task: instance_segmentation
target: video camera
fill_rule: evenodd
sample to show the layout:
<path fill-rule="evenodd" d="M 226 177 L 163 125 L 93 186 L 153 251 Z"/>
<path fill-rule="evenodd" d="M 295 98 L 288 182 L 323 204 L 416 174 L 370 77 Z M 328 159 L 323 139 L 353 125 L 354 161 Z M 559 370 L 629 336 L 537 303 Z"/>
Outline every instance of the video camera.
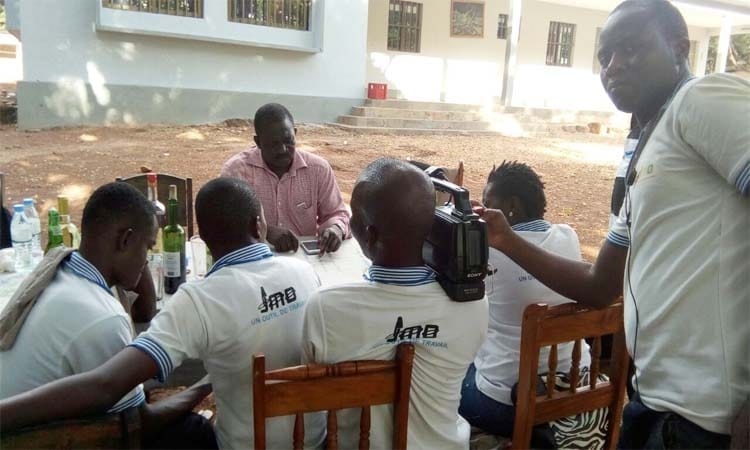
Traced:
<path fill-rule="evenodd" d="M 430 167 L 424 170 L 431 177 L 435 190 L 447 193 L 452 196 L 452 202 L 436 206 L 434 222 L 430 233 L 423 245 L 423 260 L 438 273 L 438 281 L 449 297 L 454 301 L 463 302 L 483 299 L 485 292 L 484 279 L 487 273 L 489 251 L 486 223 L 472 210 L 468 190 L 444 180 L 443 170 L 436 167 Z"/>

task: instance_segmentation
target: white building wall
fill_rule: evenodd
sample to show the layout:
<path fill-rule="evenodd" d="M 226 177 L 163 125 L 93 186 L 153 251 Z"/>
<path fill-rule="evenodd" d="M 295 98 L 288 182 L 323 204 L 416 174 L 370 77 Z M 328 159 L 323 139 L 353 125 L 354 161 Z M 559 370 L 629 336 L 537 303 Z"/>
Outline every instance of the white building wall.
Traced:
<path fill-rule="evenodd" d="M 411 100 L 445 101 L 463 103 L 492 103 L 501 93 L 506 41 L 496 38 L 498 14 L 508 12 L 507 0 L 485 0 L 485 38 L 458 38 L 450 36 L 450 0 L 423 0 L 422 48 L 420 54 L 387 51 L 388 0 L 370 0 L 369 11 L 367 81 L 388 83 L 390 88 L 399 90 L 404 98 Z M 594 73 L 594 59 L 597 29 L 602 27 L 608 16 L 608 12 L 534 0 L 524 0 L 518 54 L 518 62 L 513 97 L 513 106 L 585 110 L 615 111 L 601 85 L 598 72 Z M 571 67 L 546 66 L 546 54 L 550 21 L 576 24 L 576 36 Z M 708 29 L 690 26 L 691 39 L 700 41 L 698 61 L 704 61 L 707 49 Z"/>
<path fill-rule="evenodd" d="M 22 78 L 22 48 L 16 37 L 8 32 L 0 31 L 0 44 L 14 46 L 16 47 L 16 58 L 10 58 L 0 57 L 0 83 L 7 84 L 15 83 Z"/>
<path fill-rule="evenodd" d="M 420 53 L 395 52 L 387 50 L 388 12 L 389 0 L 369 0 L 368 52 L 367 57 L 367 82 L 388 83 L 391 88 L 399 90 L 405 98 L 412 100 L 443 101 L 462 103 L 481 103 L 501 95 L 504 57 L 506 41 L 497 38 L 497 18 L 500 13 L 507 14 L 508 6 L 507 0 L 492 0 L 485 3 L 484 38 L 450 37 L 450 0 L 423 0 L 423 21 Z"/>
<path fill-rule="evenodd" d="M 190 19 L 131 12 L 130 16 L 142 14 L 162 22 L 179 19 L 175 29 L 183 34 L 183 39 L 95 30 L 98 0 L 35 0 L 22 2 L 21 15 L 24 49 L 24 82 L 19 94 L 21 105 L 20 121 L 34 119 L 34 108 L 24 110 L 24 96 L 35 101 L 42 100 L 53 116 L 43 119 L 48 122 L 59 119 L 60 124 L 83 122 L 103 122 L 108 123 L 154 121 L 148 110 L 151 106 L 163 112 L 163 120 L 169 122 L 206 122 L 231 117 L 250 117 L 259 104 L 274 96 L 298 103 L 302 120 L 327 121 L 345 112 L 352 103 L 362 98 L 365 85 L 364 61 L 366 48 L 367 0 L 317 0 L 324 30 L 319 30 L 321 52 L 283 50 L 186 39 L 184 21 L 212 21 L 214 27 L 221 27 L 226 20 L 226 1 L 204 0 L 208 5 L 205 19 Z M 199 95 L 217 101 L 215 93 L 262 93 L 257 102 L 247 96 L 247 105 L 238 105 L 232 95 L 222 95 L 218 104 L 193 103 L 194 108 L 206 111 L 183 113 L 185 99 L 178 96 Z M 316 113 L 327 109 L 319 103 L 327 99 L 343 102 L 336 112 L 328 111 L 324 117 Z M 126 90 L 131 90 L 140 103 L 124 106 L 119 97 L 128 98 Z M 37 108 L 36 113 L 50 114 Z"/>

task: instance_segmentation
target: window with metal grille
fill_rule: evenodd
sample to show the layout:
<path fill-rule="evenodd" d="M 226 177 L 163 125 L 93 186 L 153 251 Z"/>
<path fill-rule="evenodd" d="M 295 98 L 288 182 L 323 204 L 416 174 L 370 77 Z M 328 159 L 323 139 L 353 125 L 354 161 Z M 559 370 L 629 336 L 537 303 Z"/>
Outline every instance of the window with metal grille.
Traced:
<path fill-rule="evenodd" d="M 498 14 L 498 18 L 497 39 L 507 39 L 508 26 L 508 22 L 509 18 L 507 14 Z"/>
<path fill-rule="evenodd" d="M 102 6 L 107 8 L 160 14 L 198 18 L 203 18 L 203 4 L 202 0 L 102 0 Z"/>
<path fill-rule="evenodd" d="M 229 21 L 257 25 L 306 31 L 310 31 L 311 0 L 230 0 Z"/>
<path fill-rule="evenodd" d="M 395 0 L 390 0 L 389 7 L 388 36 L 388 50 L 411 52 L 417 53 L 420 52 L 421 42 L 422 9 L 422 4 L 420 3 Z"/>
<path fill-rule="evenodd" d="M 572 66 L 572 60 L 575 38 L 576 25 L 572 24 L 557 22 L 550 22 L 548 38 L 546 62 L 547 65 L 564 66 Z"/>

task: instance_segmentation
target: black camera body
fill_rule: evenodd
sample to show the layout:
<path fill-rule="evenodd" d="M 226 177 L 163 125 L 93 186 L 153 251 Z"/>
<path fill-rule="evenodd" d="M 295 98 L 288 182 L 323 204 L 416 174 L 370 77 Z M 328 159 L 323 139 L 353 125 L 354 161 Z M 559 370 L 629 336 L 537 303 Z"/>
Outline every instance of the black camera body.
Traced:
<path fill-rule="evenodd" d="M 486 223 L 471 209 L 468 190 L 449 182 L 433 177 L 438 168 L 429 167 L 425 172 L 432 177 L 435 190 L 451 194 L 453 202 L 435 208 L 435 219 L 431 231 L 423 246 L 423 258 L 427 264 L 437 272 L 439 283 L 452 300 L 460 302 L 472 301 L 482 299 L 485 294 L 484 279 L 487 273 L 489 251 Z"/>

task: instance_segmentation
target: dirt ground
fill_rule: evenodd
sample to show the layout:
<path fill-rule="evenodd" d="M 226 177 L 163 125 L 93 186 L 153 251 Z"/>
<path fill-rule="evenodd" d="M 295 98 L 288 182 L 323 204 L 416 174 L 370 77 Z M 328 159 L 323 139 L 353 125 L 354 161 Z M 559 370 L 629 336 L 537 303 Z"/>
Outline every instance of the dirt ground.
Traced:
<path fill-rule="evenodd" d="M 531 138 L 515 138 L 496 136 L 415 136 L 359 135 L 332 127 L 300 125 L 298 135 L 298 147 L 315 152 L 330 162 L 347 202 L 357 175 L 366 164 L 380 156 L 415 159 L 441 165 L 453 166 L 464 159 L 466 169 L 465 184 L 475 198 L 479 198 L 489 169 L 506 159 L 529 163 L 545 180 L 548 206 L 547 219 L 553 222 L 569 224 L 579 233 L 584 257 L 589 260 L 594 259 L 606 231 L 613 174 L 622 152 L 623 135 L 607 136 L 561 132 L 555 136 Z M 19 131 L 12 127 L 0 127 L 0 170 L 6 177 L 5 204 L 12 204 L 30 196 L 38 199 L 45 223 L 47 208 L 54 206 L 58 193 L 70 196 L 73 220 L 79 224 L 83 205 L 93 189 L 120 176 L 138 174 L 143 166 L 154 171 L 193 177 L 195 192 L 208 180 L 218 175 L 223 162 L 252 143 L 252 130 L 246 127 L 228 127 L 221 124 L 190 127 L 164 126 L 105 128 L 94 127 L 57 129 L 36 131 Z"/>

